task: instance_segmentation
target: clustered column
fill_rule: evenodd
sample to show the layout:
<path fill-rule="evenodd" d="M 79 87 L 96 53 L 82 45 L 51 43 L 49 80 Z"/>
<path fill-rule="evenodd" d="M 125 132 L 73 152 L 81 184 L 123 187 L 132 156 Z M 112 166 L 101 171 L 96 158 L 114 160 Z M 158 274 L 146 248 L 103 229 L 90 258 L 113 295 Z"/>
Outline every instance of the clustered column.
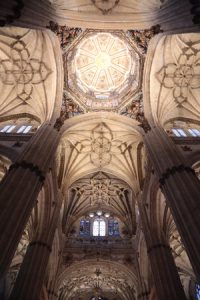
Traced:
<path fill-rule="evenodd" d="M 61 197 L 60 199 L 57 194 L 55 199 L 56 205 L 53 209 L 52 217 L 48 220 L 48 224 L 45 219 L 43 221 L 41 233 L 34 238 L 29 245 L 22 264 L 19 273 L 13 290 L 11 295 L 10 300 L 25 300 L 29 299 L 30 300 L 39 299 L 40 292 L 44 281 L 45 273 L 51 251 L 56 228 L 57 228 L 58 221 L 61 205 Z M 50 199 L 44 199 L 47 201 Z"/>
<path fill-rule="evenodd" d="M 200 191 L 200 182 L 195 174 L 194 170 L 189 166 L 181 152 L 171 139 L 160 126 L 152 126 L 146 129 L 146 133 L 144 136 L 144 140 L 149 157 L 159 181 L 161 189 L 165 196 L 167 202 L 170 208 L 187 253 L 195 273 L 198 281 L 200 282 L 200 229 L 200 203 L 199 199 Z"/>
<path fill-rule="evenodd" d="M 10 169 L 6 176 L 2 180 L 0 188 L 0 221 L 1 219 L 0 228 L 0 276 L 3 277 L 10 264 L 26 224 L 33 208 L 39 192 L 42 187 L 46 174 L 51 166 L 51 165 L 60 137 L 59 132 L 50 125 L 44 124 L 32 138 L 24 151 L 13 165 L 11 165 Z M 36 245 L 32 245 L 32 249 L 37 246 Z M 37 247 L 41 247 L 38 244 Z"/>
<path fill-rule="evenodd" d="M 144 280 L 141 275 L 139 263 L 137 257 L 136 260 L 136 270 L 138 283 L 137 294 L 137 300 L 148 300 L 149 291 L 148 293 Z"/>
<path fill-rule="evenodd" d="M 150 263 L 156 289 L 158 299 L 167 300 L 186 300 L 186 298 L 182 287 L 177 269 L 169 245 L 163 240 L 165 239 L 158 238 L 151 228 L 148 219 L 145 206 L 142 202 L 138 201 L 138 205 L 140 214 L 142 227 L 147 247 L 147 251 Z"/>

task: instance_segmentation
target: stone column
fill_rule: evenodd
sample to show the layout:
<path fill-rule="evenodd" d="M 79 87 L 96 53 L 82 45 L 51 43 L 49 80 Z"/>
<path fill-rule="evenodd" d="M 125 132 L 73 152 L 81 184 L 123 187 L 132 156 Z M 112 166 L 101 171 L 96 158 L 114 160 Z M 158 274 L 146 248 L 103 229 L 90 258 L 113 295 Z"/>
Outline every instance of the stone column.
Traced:
<path fill-rule="evenodd" d="M 146 209 L 143 204 L 139 202 L 138 204 L 141 220 L 142 228 L 146 242 L 147 250 L 155 285 L 158 299 L 167 300 L 186 300 L 186 298 L 174 260 L 169 245 L 163 240 L 157 237 L 150 227 L 146 211 Z"/>
<path fill-rule="evenodd" d="M 33 208 L 39 192 L 45 179 L 45 176 L 51 166 L 51 163 L 56 151 L 57 146 L 59 142 L 60 136 L 57 130 L 51 126 L 45 124 L 37 131 L 28 144 L 23 152 L 15 163 L 11 166 L 9 171 L 2 181 L 0 188 L 0 242 L 0 276 L 3 277 L 10 264 L 26 224 Z M 37 244 L 32 245 L 32 252 L 35 247 L 44 247 L 48 252 L 48 248 Z"/>
<path fill-rule="evenodd" d="M 137 292 L 137 300 L 148 300 L 148 298 L 149 292 L 147 291 L 146 286 L 144 280 L 141 275 L 139 263 L 137 257 L 136 259 L 136 269 L 138 285 Z"/>
<path fill-rule="evenodd" d="M 46 273 L 45 273 L 51 251 L 54 237 L 58 222 L 60 212 L 61 204 L 61 198 L 57 194 L 58 199 L 55 199 L 56 205 L 53 209 L 52 216 L 46 221 L 46 214 L 43 218 L 41 226 L 42 227 L 41 231 L 30 243 L 28 247 L 22 264 L 15 284 L 9 300 L 28 300 L 26 299 L 33 300 L 39 299 L 44 280 Z M 48 208 L 46 203 L 44 210 L 47 210 Z M 45 198 L 46 202 L 51 200 Z"/>
<path fill-rule="evenodd" d="M 181 152 L 171 139 L 162 128 L 154 126 L 149 127 L 147 126 L 145 135 L 144 136 L 144 140 L 149 158 L 151 162 L 159 181 L 161 189 L 171 210 L 173 216 L 177 227 L 186 250 L 198 281 L 200 282 L 200 224 L 200 182 L 195 174 L 194 170 L 189 166 Z"/>

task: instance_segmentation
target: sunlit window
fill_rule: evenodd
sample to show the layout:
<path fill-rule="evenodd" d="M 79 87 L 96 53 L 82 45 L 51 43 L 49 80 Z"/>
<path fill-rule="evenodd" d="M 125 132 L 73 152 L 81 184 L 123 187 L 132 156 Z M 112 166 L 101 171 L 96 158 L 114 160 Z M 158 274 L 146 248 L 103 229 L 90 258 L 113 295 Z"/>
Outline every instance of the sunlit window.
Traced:
<path fill-rule="evenodd" d="M 200 130 L 196 129 L 188 129 L 188 131 L 192 136 L 196 137 L 200 137 Z"/>
<path fill-rule="evenodd" d="M 173 132 L 175 136 L 180 137 L 186 137 L 187 135 L 183 129 L 177 129 L 173 128 L 172 131 Z"/>
<path fill-rule="evenodd" d="M 9 133 L 13 131 L 13 129 L 17 126 L 15 125 L 7 125 L 3 127 L 0 131 L 0 132 L 5 133 Z"/>
<path fill-rule="evenodd" d="M 25 125 L 21 126 L 17 131 L 17 133 L 27 133 L 31 130 L 32 126 L 30 125 L 27 126 Z"/>
<path fill-rule="evenodd" d="M 106 234 L 106 223 L 103 219 L 99 218 L 97 219 L 93 222 L 93 236 L 105 236 Z"/>
<path fill-rule="evenodd" d="M 187 129 L 173 128 L 172 130 L 173 134 L 177 137 L 188 137 L 186 136 L 200 137 L 200 130 L 198 129 L 191 128 L 186 130 Z"/>
<path fill-rule="evenodd" d="M 23 134 L 27 133 L 31 130 L 32 126 L 33 125 L 23 125 L 19 127 L 16 126 L 18 125 L 7 125 L 3 127 L 0 131 L 0 132 L 5 133 L 9 133 L 14 131 L 16 133 L 23 133 Z"/>

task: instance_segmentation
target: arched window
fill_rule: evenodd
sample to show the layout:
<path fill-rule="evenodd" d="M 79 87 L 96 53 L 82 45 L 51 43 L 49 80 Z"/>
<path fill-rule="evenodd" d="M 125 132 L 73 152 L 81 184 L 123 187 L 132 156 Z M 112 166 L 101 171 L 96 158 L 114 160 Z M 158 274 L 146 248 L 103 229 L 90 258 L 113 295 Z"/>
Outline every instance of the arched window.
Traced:
<path fill-rule="evenodd" d="M 80 230 L 79 232 L 80 236 L 90 236 L 90 220 L 81 220 L 80 223 Z"/>
<path fill-rule="evenodd" d="M 99 219 L 95 219 L 93 223 L 93 236 L 105 236 L 106 234 L 106 224 L 105 220 L 101 219 L 103 218 L 97 218 Z"/>
<path fill-rule="evenodd" d="M 196 299 L 199 300 L 200 300 L 200 285 L 198 284 L 196 284 Z"/>
<path fill-rule="evenodd" d="M 186 129 L 176 128 L 172 128 L 173 135 L 177 137 L 188 137 L 186 136 L 200 137 L 200 130 L 198 129 L 192 128 Z"/>
<path fill-rule="evenodd" d="M 174 128 L 173 127 L 172 132 L 173 132 L 175 136 L 180 137 L 186 137 L 187 135 L 184 130 L 179 128 L 180 129 L 176 128 L 178 129 Z"/>
<path fill-rule="evenodd" d="M 3 127 L 0 131 L 0 132 L 5 133 L 9 133 L 13 131 L 13 129 L 17 126 L 15 125 L 7 125 Z"/>
<path fill-rule="evenodd" d="M 200 130 L 196 129 L 188 129 L 189 133 L 193 136 L 196 137 L 200 137 Z"/>
<path fill-rule="evenodd" d="M 0 129 L 0 132 L 3 133 L 11 133 L 11 132 L 24 134 L 30 132 L 30 130 L 31 130 L 33 126 L 31 125 L 5 125 L 4 127 Z"/>

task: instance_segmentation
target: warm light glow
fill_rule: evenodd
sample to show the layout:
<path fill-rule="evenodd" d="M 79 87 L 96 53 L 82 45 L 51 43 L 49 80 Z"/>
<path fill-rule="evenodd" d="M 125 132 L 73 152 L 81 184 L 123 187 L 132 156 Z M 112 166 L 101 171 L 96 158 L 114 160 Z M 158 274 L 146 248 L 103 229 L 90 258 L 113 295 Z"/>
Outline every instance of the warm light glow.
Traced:
<path fill-rule="evenodd" d="M 104 52 L 100 52 L 98 56 L 96 57 L 95 62 L 96 66 L 100 69 L 108 69 L 110 67 L 111 61 L 110 56 Z"/>
<path fill-rule="evenodd" d="M 106 213 L 103 215 L 107 218 L 111 217 L 110 216 L 110 213 Z"/>
<path fill-rule="evenodd" d="M 97 214 L 99 216 L 103 215 L 102 214 L 102 211 L 97 211 L 96 215 Z"/>
<path fill-rule="evenodd" d="M 94 92 L 107 93 L 118 88 L 123 85 L 130 74 L 131 69 L 134 63 L 132 60 L 131 55 L 126 43 L 116 35 L 109 33 L 103 32 L 105 33 L 99 33 L 93 34 L 90 38 L 84 39 L 80 44 L 77 51 L 75 56 L 74 65 L 79 83 L 79 87 L 84 90 L 88 89 Z"/>
<path fill-rule="evenodd" d="M 106 224 L 104 220 L 102 219 L 96 219 L 93 224 L 93 236 L 105 236 L 106 234 Z"/>

